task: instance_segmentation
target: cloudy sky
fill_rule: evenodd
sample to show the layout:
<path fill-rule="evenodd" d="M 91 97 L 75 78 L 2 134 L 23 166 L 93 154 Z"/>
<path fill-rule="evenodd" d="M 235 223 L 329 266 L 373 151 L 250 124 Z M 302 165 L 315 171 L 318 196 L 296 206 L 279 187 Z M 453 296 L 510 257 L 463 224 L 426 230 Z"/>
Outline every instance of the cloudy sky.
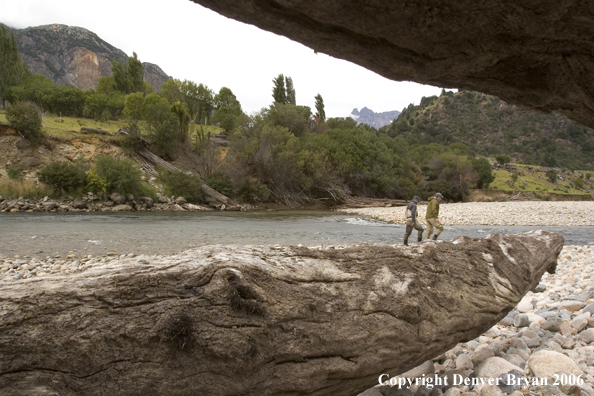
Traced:
<path fill-rule="evenodd" d="M 216 92 L 223 86 L 230 88 L 238 98 L 245 112 L 252 113 L 272 103 L 272 79 L 280 73 L 292 77 L 296 92 L 297 104 L 309 106 L 314 110 L 314 96 L 319 93 L 323 96 L 327 117 L 347 117 L 354 108 L 367 107 L 376 112 L 401 110 L 411 103 L 418 104 L 422 96 L 439 95 L 441 89 L 409 82 L 394 82 L 349 62 L 314 53 L 312 49 L 285 38 L 219 15 L 188 0 L 104 0 L 92 3 L 73 0 L 0 0 L 0 21 L 14 28 L 21 28 L 56 23 L 83 27 L 92 31 L 104 40 L 130 55 L 136 51 L 140 60 L 157 64 L 169 75 L 181 80 L 185 79 L 204 84 Z"/>

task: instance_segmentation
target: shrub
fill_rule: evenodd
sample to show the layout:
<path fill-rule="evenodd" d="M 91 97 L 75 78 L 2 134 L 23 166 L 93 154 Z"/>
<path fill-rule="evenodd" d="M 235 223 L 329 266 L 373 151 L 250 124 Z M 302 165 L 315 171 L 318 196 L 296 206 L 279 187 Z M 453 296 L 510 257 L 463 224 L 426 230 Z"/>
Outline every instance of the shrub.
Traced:
<path fill-rule="evenodd" d="M 8 104 L 6 107 L 6 117 L 10 125 L 22 134 L 22 136 L 29 140 L 34 141 L 40 140 L 42 136 L 42 117 L 41 110 L 34 104 L 30 102 L 18 102 L 13 104 Z"/>
<path fill-rule="evenodd" d="M 201 189 L 203 182 L 198 176 L 181 172 L 169 172 L 165 170 L 161 170 L 159 173 L 159 180 L 164 186 L 165 192 L 172 195 L 184 197 L 188 202 L 195 203 L 201 203 L 205 201 L 204 195 Z"/>
<path fill-rule="evenodd" d="M 495 156 L 495 159 L 501 164 L 506 164 L 510 162 L 511 162 L 511 158 L 509 155 L 505 154 L 499 154 Z"/>
<path fill-rule="evenodd" d="M 223 195 L 232 195 L 234 192 L 234 188 L 233 184 L 231 180 L 228 176 L 216 173 L 208 177 L 205 181 L 207 185 Z"/>
<path fill-rule="evenodd" d="M 24 178 L 24 174 L 22 166 L 18 165 L 12 165 L 6 167 L 6 170 L 8 178 L 12 180 L 23 180 Z"/>
<path fill-rule="evenodd" d="M 270 193 L 267 186 L 259 180 L 255 178 L 248 178 L 239 186 L 238 194 L 241 200 L 247 202 L 263 202 L 267 201 L 270 197 Z"/>
<path fill-rule="evenodd" d="M 87 179 L 87 183 L 85 187 L 85 191 L 93 193 L 93 194 L 106 197 L 109 184 L 107 180 L 100 177 L 94 169 L 91 169 L 88 174 Z"/>
<path fill-rule="evenodd" d="M 64 162 L 52 162 L 36 173 L 39 181 L 52 187 L 57 192 L 66 191 L 66 192 L 75 190 L 85 186 L 87 177 L 84 171 L 72 164 Z"/>
<path fill-rule="evenodd" d="M 116 192 L 123 195 L 128 194 L 138 195 L 143 191 L 142 180 L 142 173 L 139 167 L 133 161 L 126 159 L 118 159 L 105 155 L 98 157 L 95 164 L 95 170 L 98 176 L 107 182 L 107 193 Z"/>
<path fill-rule="evenodd" d="M 557 177 L 557 173 L 556 171 L 551 169 L 546 172 L 546 176 L 549 180 L 552 183 L 556 183 Z"/>

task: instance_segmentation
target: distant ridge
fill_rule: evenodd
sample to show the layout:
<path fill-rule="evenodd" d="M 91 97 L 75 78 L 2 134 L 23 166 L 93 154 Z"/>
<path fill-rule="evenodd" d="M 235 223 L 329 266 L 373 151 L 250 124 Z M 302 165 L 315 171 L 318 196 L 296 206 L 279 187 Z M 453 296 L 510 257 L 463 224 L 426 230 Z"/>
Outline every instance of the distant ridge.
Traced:
<path fill-rule="evenodd" d="M 129 57 L 124 52 L 103 40 L 94 33 L 84 28 L 57 24 L 52 24 L 22 29 L 14 29 L 5 25 L 15 36 L 21 57 L 32 73 L 44 75 L 57 84 L 62 85 L 73 85 L 81 89 L 92 89 L 96 88 L 99 77 L 111 75 L 111 62 L 114 58 L 119 61 L 124 61 Z M 160 89 L 162 83 L 171 78 L 158 66 L 144 61 L 144 77 L 156 90 Z M 138 56 L 142 60 L 142 53 Z"/>
<path fill-rule="evenodd" d="M 371 126 L 377 129 L 390 124 L 400 115 L 400 112 L 396 110 L 379 113 L 376 113 L 366 107 L 365 107 L 360 111 L 356 108 L 352 111 L 349 117 L 353 118 L 359 124 L 363 123 Z"/>

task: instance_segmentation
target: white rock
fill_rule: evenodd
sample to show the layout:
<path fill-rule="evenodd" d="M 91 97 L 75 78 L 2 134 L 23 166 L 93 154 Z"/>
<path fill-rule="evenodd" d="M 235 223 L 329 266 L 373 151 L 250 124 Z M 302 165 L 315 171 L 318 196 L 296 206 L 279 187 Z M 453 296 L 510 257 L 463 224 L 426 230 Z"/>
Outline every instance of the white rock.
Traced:
<path fill-rule="evenodd" d="M 545 378 L 557 372 L 561 371 L 568 374 L 579 375 L 582 373 L 577 364 L 570 358 L 562 353 L 546 350 L 540 350 L 540 351 L 533 353 L 528 360 L 528 366 L 533 375 L 541 378 Z"/>
<path fill-rule="evenodd" d="M 532 301 L 533 297 L 529 296 L 526 296 L 522 298 L 522 300 L 518 303 L 517 308 L 518 312 L 522 313 L 526 313 L 533 310 L 533 306 Z"/>
<path fill-rule="evenodd" d="M 499 375 L 507 373 L 513 370 L 518 370 L 524 373 L 524 370 L 500 357 L 491 357 L 486 360 L 477 368 L 476 373 L 477 377 L 486 378 L 497 378 Z"/>

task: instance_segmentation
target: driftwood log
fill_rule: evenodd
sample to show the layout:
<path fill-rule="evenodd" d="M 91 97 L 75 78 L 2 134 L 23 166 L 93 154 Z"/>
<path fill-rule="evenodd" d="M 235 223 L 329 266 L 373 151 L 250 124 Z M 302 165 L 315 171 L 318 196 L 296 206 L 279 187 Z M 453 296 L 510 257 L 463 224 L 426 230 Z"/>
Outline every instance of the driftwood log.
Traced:
<path fill-rule="evenodd" d="M 554 271 L 564 241 L 560 235 L 541 231 L 511 235 L 496 234 L 483 239 L 459 238 L 453 242 L 426 242 L 410 247 L 353 247 L 345 249 L 313 249 L 285 246 L 203 247 L 167 257 L 139 257 L 117 260 L 83 272 L 6 282 L 0 288 L 0 395 L 30 395 L 355 395 L 377 383 L 379 374 L 399 374 L 453 347 L 456 343 L 473 339 L 498 322 L 530 290 L 536 286 L 545 271 Z"/>

